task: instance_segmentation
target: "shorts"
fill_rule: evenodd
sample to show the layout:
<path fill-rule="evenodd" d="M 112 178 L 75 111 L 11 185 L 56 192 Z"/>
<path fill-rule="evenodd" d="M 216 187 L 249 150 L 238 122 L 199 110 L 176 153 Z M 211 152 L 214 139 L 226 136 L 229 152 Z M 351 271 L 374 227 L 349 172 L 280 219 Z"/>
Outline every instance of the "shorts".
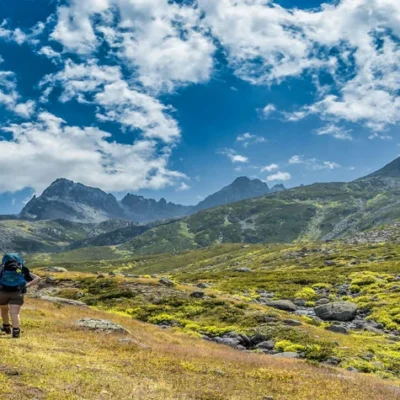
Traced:
<path fill-rule="evenodd" d="M 18 291 L 12 292 L 0 291 L 0 306 L 9 305 L 18 305 L 22 306 L 24 303 L 24 295 L 20 290 Z"/>

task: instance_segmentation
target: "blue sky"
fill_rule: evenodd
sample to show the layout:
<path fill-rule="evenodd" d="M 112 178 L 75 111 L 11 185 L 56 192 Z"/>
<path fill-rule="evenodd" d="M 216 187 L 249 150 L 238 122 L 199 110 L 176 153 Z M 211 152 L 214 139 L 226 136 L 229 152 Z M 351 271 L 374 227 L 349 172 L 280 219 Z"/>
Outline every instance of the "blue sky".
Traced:
<path fill-rule="evenodd" d="M 400 119 L 400 67 L 399 30 L 400 6 L 391 1 L 347 0 L 324 3 L 314 0 L 282 0 L 278 2 L 262 0 L 206 0 L 169 2 L 165 0 L 7 1 L 0 2 L 0 153 L 0 213 L 18 212 L 33 193 L 38 194 L 56 178 L 64 177 L 114 193 L 120 197 L 129 192 L 186 204 L 193 204 L 242 175 L 259 178 L 271 185 L 282 183 L 289 187 L 323 181 L 348 181 L 367 174 L 399 156 L 398 123 Z"/>

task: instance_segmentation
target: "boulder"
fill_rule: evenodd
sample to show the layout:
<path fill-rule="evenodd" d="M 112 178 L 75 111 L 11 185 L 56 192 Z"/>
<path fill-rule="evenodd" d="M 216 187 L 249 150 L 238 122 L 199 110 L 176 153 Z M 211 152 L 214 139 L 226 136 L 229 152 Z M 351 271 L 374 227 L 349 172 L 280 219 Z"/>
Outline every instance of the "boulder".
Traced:
<path fill-rule="evenodd" d="M 120 325 L 108 320 L 104 320 L 91 318 L 84 318 L 76 322 L 78 326 L 89 329 L 90 330 L 103 332 L 108 333 L 129 333 L 129 331 L 124 328 Z"/>
<path fill-rule="evenodd" d="M 61 298 L 57 297 L 53 297 L 45 295 L 42 295 L 38 297 L 43 300 L 56 303 L 65 305 L 69 305 L 83 307 L 89 307 L 85 303 L 80 301 L 69 299 Z"/>
<path fill-rule="evenodd" d="M 251 342 L 255 345 L 256 345 L 267 340 L 267 337 L 265 335 L 258 333 L 256 334 L 250 338 Z"/>
<path fill-rule="evenodd" d="M 346 327 L 339 325 L 333 325 L 331 326 L 326 328 L 326 330 L 337 333 L 346 334 L 348 333 L 348 329 Z"/>
<path fill-rule="evenodd" d="M 56 272 L 60 273 L 67 272 L 69 271 L 65 268 L 59 267 L 48 267 L 44 269 L 45 271 L 52 272 Z"/>
<path fill-rule="evenodd" d="M 253 271 L 249 268 L 245 267 L 241 267 L 234 270 L 237 272 L 246 273 L 251 272 Z"/>
<path fill-rule="evenodd" d="M 200 298 L 199 299 L 204 297 L 204 292 L 198 291 L 194 291 L 196 292 L 192 292 L 190 295 L 190 297 L 196 298 Z"/>
<path fill-rule="evenodd" d="M 351 302 L 347 302 L 343 301 L 344 302 L 335 302 L 315 307 L 314 310 L 317 316 L 323 320 L 330 321 L 328 320 L 346 321 L 350 321 L 354 319 L 358 308 L 356 304 Z"/>
<path fill-rule="evenodd" d="M 279 309 L 285 311 L 293 312 L 297 310 L 297 309 L 296 305 L 292 302 L 288 300 L 277 300 L 273 301 L 269 301 L 265 303 L 268 306 Z"/>
<path fill-rule="evenodd" d="M 275 342 L 272 340 L 267 340 L 269 341 L 264 341 L 258 344 L 257 345 L 256 347 L 261 350 L 273 350 L 275 345 Z"/>
<path fill-rule="evenodd" d="M 198 288 L 205 289 L 209 288 L 210 286 L 209 284 L 202 282 L 200 283 L 199 283 L 196 285 Z"/>
<path fill-rule="evenodd" d="M 284 321 L 283 319 L 283 323 L 288 326 L 301 326 L 302 324 L 302 322 L 298 320 L 289 319 L 285 319 Z"/>
<path fill-rule="evenodd" d="M 173 281 L 167 278 L 161 278 L 159 281 L 160 284 L 167 286 L 173 286 L 176 284 Z"/>
<path fill-rule="evenodd" d="M 322 305 L 324 305 L 330 303 L 330 300 L 327 298 L 320 298 L 322 299 L 318 299 L 315 303 L 317 306 Z"/>

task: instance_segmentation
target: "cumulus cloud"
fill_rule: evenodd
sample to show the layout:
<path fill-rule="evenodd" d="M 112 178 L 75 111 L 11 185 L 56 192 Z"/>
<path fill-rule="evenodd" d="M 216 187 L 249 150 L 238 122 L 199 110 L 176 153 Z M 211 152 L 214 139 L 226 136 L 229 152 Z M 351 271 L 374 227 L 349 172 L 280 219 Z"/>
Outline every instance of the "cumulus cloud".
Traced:
<path fill-rule="evenodd" d="M 276 111 L 276 106 L 273 104 L 268 104 L 261 110 L 261 114 L 263 118 L 267 118 L 273 113 Z"/>
<path fill-rule="evenodd" d="M 400 48 L 399 43 L 400 31 L 398 22 L 400 18 L 400 3 L 392 0 L 342 0 L 334 5 L 325 5 L 313 10 L 290 9 L 282 7 L 272 1 L 254 0 L 198 0 L 200 8 L 205 14 L 204 19 L 212 33 L 226 50 L 229 62 L 239 77 L 255 84 L 273 85 L 289 77 L 297 77 L 305 73 L 315 76 L 317 102 L 286 116 L 288 120 L 296 121 L 311 114 L 316 114 L 325 119 L 334 119 L 361 123 L 376 131 L 382 130 L 389 125 L 397 123 L 400 119 Z M 322 91 L 318 75 L 322 71 L 332 76 L 334 83 L 331 88 L 325 86 Z"/>
<path fill-rule="evenodd" d="M 74 99 L 81 103 L 95 104 L 100 108 L 96 115 L 100 121 L 113 121 L 132 131 L 140 130 L 145 138 L 162 140 L 166 142 L 172 142 L 180 138 L 180 131 L 176 122 L 168 113 L 169 109 L 152 96 L 140 92 L 130 87 L 124 79 L 119 66 L 111 66 L 99 65 L 93 60 L 86 63 L 78 64 L 71 61 L 66 62 L 64 69 L 43 79 L 41 86 L 45 91 L 47 98 L 55 87 L 60 87 L 62 91 L 60 99 L 63 103 Z"/>
<path fill-rule="evenodd" d="M 274 174 L 267 176 L 266 180 L 268 181 L 266 182 L 283 181 L 287 181 L 291 179 L 292 177 L 290 173 L 285 172 L 281 172 L 279 171 Z"/>
<path fill-rule="evenodd" d="M 329 169 L 331 170 L 336 169 L 341 167 L 341 165 L 335 162 L 329 161 L 320 161 L 315 158 L 306 159 L 304 156 L 300 155 L 293 155 L 287 162 L 291 165 L 297 165 L 301 164 L 305 165 L 311 169 L 314 170 L 318 170 Z"/>
<path fill-rule="evenodd" d="M 17 85 L 16 78 L 14 73 L 10 71 L 0 71 L 0 104 L 10 111 L 21 117 L 25 118 L 29 118 L 34 112 L 35 108 L 35 103 L 32 101 L 22 102 L 21 97 L 17 90 Z"/>
<path fill-rule="evenodd" d="M 279 165 L 272 163 L 272 164 L 262 167 L 260 170 L 261 174 L 263 172 L 271 172 L 279 169 Z"/>
<path fill-rule="evenodd" d="M 93 53 L 105 43 L 109 46 L 115 55 L 129 67 L 141 84 L 147 89 L 157 91 L 171 91 L 178 85 L 203 82 L 208 80 L 212 71 L 215 47 L 212 40 L 202 27 L 200 10 L 189 5 L 182 5 L 164 0 L 71 0 L 69 4 L 60 6 L 57 13 L 57 23 L 51 36 L 55 40 L 59 41 L 68 51 L 86 55 Z"/>
<path fill-rule="evenodd" d="M 117 191 L 134 190 L 143 188 L 158 189 L 182 179 L 184 175 L 178 172 L 169 170 L 168 165 L 169 152 L 159 147 L 154 140 L 138 140 L 130 145 L 108 141 L 111 135 L 94 127 L 83 127 L 69 126 L 61 119 L 47 112 L 43 112 L 32 122 L 10 125 L 2 130 L 12 134 L 12 141 L 0 141 L 0 152 L 8 156 L 0 159 L 0 168 L 2 172 L 0 179 L 0 192 L 8 191 L 13 192 L 29 186 L 39 193 L 51 182 L 60 177 L 67 178 L 110 191 Z M 10 158 L 19 162 L 9 162 Z"/>
<path fill-rule="evenodd" d="M 267 139 L 266 138 L 261 136 L 255 135 L 249 133 L 245 133 L 243 134 L 238 136 L 236 140 L 239 142 L 240 142 L 244 145 L 243 146 L 247 148 L 249 145 L 261 143 L 266 143 L 267 141 Z"/>
<path fill-rule="evenodd" d="M 227 156 L 229 160 L 233 163 L 248 163 L 249 161 L 248 157 L 238 154 L 232 149 L 224 149 L 218 152 L 221 154 Z"/>

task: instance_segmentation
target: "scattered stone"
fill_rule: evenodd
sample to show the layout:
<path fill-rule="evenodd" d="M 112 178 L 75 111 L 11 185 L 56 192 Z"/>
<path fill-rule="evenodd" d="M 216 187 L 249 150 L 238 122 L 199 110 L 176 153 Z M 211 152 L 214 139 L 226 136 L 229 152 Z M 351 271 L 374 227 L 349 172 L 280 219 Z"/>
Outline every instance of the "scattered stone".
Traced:
<path fill-rule="evenodd" d="M 102 274 L 98 274 L 96 278 L 97 279 L 104 279 L 105 277 L 106 276 Z"/>
<path fill-rule="evenodd" d="M 345 369 L 347 369 L 347 371 L 354 372 L 359 372 L 359 370 L 353 367 L 349 367 Z"/>
<path fill-rule="evenodd" d="M 327 266 L 335 266 L 336 264 L 334 261 L 330 260 L 324 260 L 324 265 Z"/>
<path fill-rule="evenodd" d="M 316 306 L 323 305 L 330 303 L 330 300 L 327 298 L 323 298 L 319 299 L 315 302 Z"/>
<path fill-rule="evenodd" d="M 255 345 L 256 345 L 267 340 L 267 338 L 266 336 L 259 333 L 250 338 L 251 342 Z"/>
<path fill-rule="evenodd" d="M 84 318 L 77 321 L 77 325 L 81 327 L 96 331 L 99 331 L 107 333 L 129 333 L 129 331 L 124 328 L 120 325 L 108 320 L 95 319 L 91 318 Z"/>
<path fill-rule="evenodd" d="M 43 300 L 51 302 L 65 305 L 69 305 L 83 307 L 88 307 L 86 303 L 76 300 L 68 299 L 55 297 L 44 295 L 40 295 L 39 298 Z"/>
<path fill-rule="evenodd" d="M 278 353 L 273 355 L 273 357 L 291 358 L 299 358 L 299 354 L 295 352 L 281 352 L 283 353 Z"/>
<path fill-rule="evenodd" d="M 56 272 L 60 273 L 67 272 L 69 271 L 65 268 L 59 267 L 48 267 L 44 269 L 45 271 L 52 272 Z"/>
<path fill-rule="evenodd" d="M 275 342 L 272 340 L 267 340 L 269 341 L 264 341 L 258 344 L 256 347 L 261 350 L 273 350 L 275 345 Z"/>
<path fill-rule="evenodd" d="M 285 311 L 293 312 L 297 310 L 297 308 L 295 304 L 289 300 L 276 300 L 274 301 L 269 301 L 265 303 L 268 306 L 279 309 Z"/>
<path fill-rule="evenodd" d="M 193 291 L 190 295 L 190 297 L 196 298 L 200 298 L 199 299 L 204 297 L 205 293 L 204 295 L 204 292 L 196 291 L 194 293 Z"/>
<path fill-rule="evenodd" d="M 325 365 L 326 364 L 334 366 L 338 366 L 340 364 L 341 360 L 340 358 L 336 357 L 330 357 L 325 361 Z"/>
<path fill-rule="evenodd" d="M 275 317 L 265 316 L 264 318 L 264 322 L 268 323 L 272 323 L 277 322 L 277 319 Z"/>
<path fill-rule="evenodd" d="M 175 283 L 171 280 L 167 278 L 161 278 L 159 281 L 160 284 L 167 286 L 175 286 Z"/>
<path fill-rule="evenodd" d="M 294 304 L 297 306 L 301 307 L 305 307 L 307 303 L 305 300 L 300 299 L 296 299 L 295 301 L 294 299 Z"/>
<path fill-rule="evenodd" d="M 210 287 L 210 285 L 206 283 L 202 282 L 200 284 L 199 282 L 196 286 L 199 288 L 206 289 Z"/>
<path fill-rule="evenodd" d="M 350 321 L 354 319 L 356 315 L 358 307 L 355 303 L 347 302 L 336 302 L 323 305 L 315 307 L 314 310 L 317 316 L 323 320 L 327 320 L 327 321 L 331 320 L 344 321 Z"/>
<path fill-rule="evenodd" d="M 246 267 L 243 267 L 235 269 L 236 272 L 246 273 L 251 272 L 253 272 L 252 269 Z"/>
<path fill-rule="evenodd" d="M 57 279 L 53 277 L 49 276 L 48 275 L 45 279 L 45 283 L 50 284 L 55 284 L 57 281 Z"/>
<path fill-rule="evenodd" d="M 348 333 L 348 329 L 346 327 L 339 325 L 333 325 L 331 326 L 326 328 L 326 330 L 337 333 L 346 334 Z"/>
<path fill-rule="evenodd" d="M 283 323 L 286 325 L 291 326 L 301 326 L 302 324 L 302 322 L 298 320 L 288 319 L 284 320 L 283 319 Z"/>

